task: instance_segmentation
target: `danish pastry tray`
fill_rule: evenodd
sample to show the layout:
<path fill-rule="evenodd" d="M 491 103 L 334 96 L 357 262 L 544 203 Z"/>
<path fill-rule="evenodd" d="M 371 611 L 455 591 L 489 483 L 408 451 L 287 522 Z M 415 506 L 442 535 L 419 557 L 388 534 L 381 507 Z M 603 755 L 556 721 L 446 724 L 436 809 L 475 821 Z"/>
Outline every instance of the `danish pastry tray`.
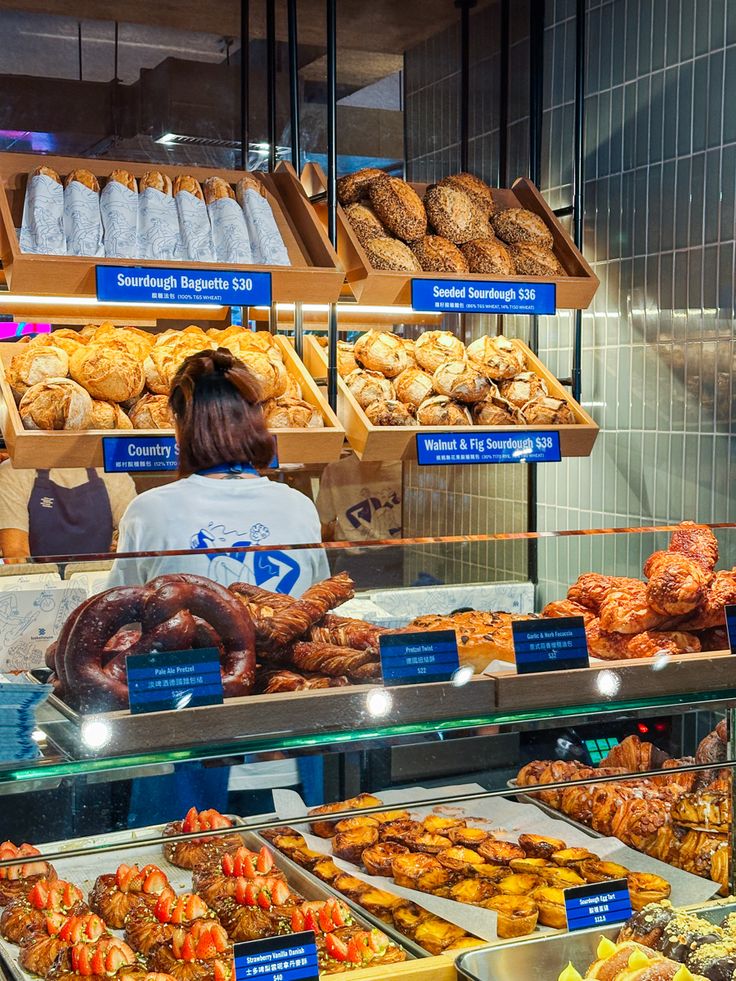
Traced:
<path fill-rule="evenodd" d="M 560 450 L 562 457 L 590 455 L 600 428 L 587 412 L 573 400 L 557 379 L 525 344 L 518 342 L 522 348 L 529 368 L 543 378 L 552 397 L 567 401 L 577 421 L 571 425 L 546 426 L 540 425 L 504 427 L 474 426 L 458 426 L 451 429 L 429 426 L 374 426 L 342 379 L 338 379 L 338 415 L 345 428 L 349 443 L 358 456 L 365 461 L 379 460 L 416 459 L 416 434 L 452 432 L 466 435 L 480 432 L 511 432 L 523 435 L 530 432 L 540 433 L 559 432 Z M 306 336 L 304 347 L 305 365 L 316 379 L 324 379 L 327 369 L 327 357 L 325 351 L 313 336 Z"/>
<path fill-rule="evenodd" d="M 374 269 L 358 240 L 342 208 L 338 204 L 338 256 L 346 271 L 346 282 L 351 292 L 360 303 L 384 305 L 396 304 L 409 305 L 411 301 L 411 279 L 459 279 L 481 283 L 488 281 L 526 283 L 553 282 L 556 287 L 556 305 L 558 309 L 584 309 L 588 307 L 599 285 L 597 277 L 534 185 L 527 178 L 518 178 L 510 189 L 494 189 L 494 198 L 505 207 L 523 207 L 537 214 L 553 233 L 554 252 L 568 275 L 552 279 L 518 275 L 508 276 L 465 273 L 461 274 L 387 271 Z M 317 164 L 309 163 L 302 172 L 302 182 L 310 197 L 322 197 L 327 187 L 325 174 Z M 314 205 L 321 220 L 326 226 L 327 214 L 325 203 L 317 201 Z M 411 183 L 412 188 L 423 198 L 428 184 Z"/>
<path fill-rule="evenodd" d="M 5 371 L 18 348 L 17 344 L 2 344 L 0 348 L 0 426 L 14 466 L 18 468 L 99 467 L 103 465 L 103 438 L 128 439 L 131 435 L 157 437 L 174 435 L 173 430 L 97 430 L 75 431 L 33 431 L 24 429 Z M 282 354 L 288 373 L 299 383 L 303 399 L 318 409 L 324 422 L 323 428 L 292 428 L 275 430 L 279 463 L 323 463 L 339 459 L 345 436 L 342 426 L 292 346 L 282 335 L 275 335 L 274 339 Z"/>
<path fill-rule="evenodd" d="M 186 172 L 201 182 L 216 174 L 234 185 L 243 175 L 242 171 L 215 170 L 185 165 L 176 166 L 90 159 L 5 153 L 0 155 L 0 253 L 9 290 L 19 294 L 47 294 L 82 298 L 96 296 L 96 266 L 110 265 L 148 268 L 166 266 L 212 270 L 223 268 L 219 263 L 169 262 L 164 263 L 148 260 L 30 254 L 21 252 L 18 236 L 28 176 L 41 162 L 64 176 L 81 167 L 104 179 L 118 167 L 139 177 L 154 168 L 173 177 Z M 344 281 L 344 273 L 329 240 L 292 168 L 283 163 L 275 173 L 251 173 L 263 184 L 263 193 L 270 205 L 291 260 L 291 266 L 227 265 L 226 269 L 268 272 L 271 276 L 273 301 L 325 303 L 337 300 Z M 198 318 L 222 319 L 222 307 L 198 308 Z"/>

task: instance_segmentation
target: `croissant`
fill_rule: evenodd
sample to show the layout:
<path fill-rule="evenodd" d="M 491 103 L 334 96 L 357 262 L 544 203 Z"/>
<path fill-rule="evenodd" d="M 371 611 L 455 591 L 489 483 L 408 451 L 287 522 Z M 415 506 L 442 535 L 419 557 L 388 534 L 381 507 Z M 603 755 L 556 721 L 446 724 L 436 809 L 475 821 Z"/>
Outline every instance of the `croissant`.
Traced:
<path fill-rule="evenodd" d="M 625 843 L 641 851 L 646 851 L 647 845 L 654 840 L 660 828 L 669 821 L 669 808 L 666 803 L 656 798 L 642 798 L 632 797 L 624 802 L 618 810 L 611 823 L 611 833 Z"/>
<path fill-rule="evenodd" d="M 601 630 L 608 632 L 630 634 L 635 634 L 643 631 L 656 629 L 667 623 L 668 617 L 652 609 L 647 598 L 647 588 L 643 582 L 633 579 L 619 579 L 607 592 L 600 605 L 599 612 Z"/>
<path fill-rule="evenodd" d="M 645 574 L 649 579 L 646 589 L 646 600 L 650 607 L 656 612 L 666 616 L 684 616 L 694 611 L 704 600 L 710 576 L 698 562 L 684 555 L 670 552 L 658 552 L 650 557 L 644 567 Z"/>
<path fill-rule="evenodd" d="M 596 573 L 581 574 L 569 589 L 567 595 L 567 599 L 583 606 L 598 614 L 602 602 L 610 589 L 617 580 L 613 577 L 601 575 Z"/>
<path fill-rule="evenodd" d="M 683 629 L 689 630 L 703 630 L 716 627 L 721 627 L 725 625 L 724 606 L 736 603 L 736 571 L 719 571 L 715 575 L 706 589 L 700 608 L 682 624 Z"/>
<path fill-rule="evenodd" d="M 613 747 L 602 761 L 602 766 L 611 766 L 622 767 L 628 772 L 642 772 L 652 769 L 659 769 L 666 758 L 666 754 L 651 743 L 641 741 L 637 735 L 630 735 Z"/>
<path fill-rule="evenodd" d="M 628 650 L 629 637 L 620 633 L 609 633 L 602 630 L 600 620 L 596 618 L 586 623 L 586 636 L 589 653 L 595 657 L 604 660 L 617 660 L 629 657 Z"/>
<path fill-rule="evenodd" d="M 549 618 L 578 617 L 582 616 L 586 625 L 595 619 L 595 615 L 593 611 L 580 603 L 567 599 L 548 603 L 542 611 L 542 617 Z"/>
<path fill-rule="evenodd" d="M 296 668 L 303 671 L 319 673 L 333 677 L 344 675 L 352 677 L 357 669 L 370 662 L 376 662 L 376 655 L 370 651 L 343 648 L 333 645 L 310 642 L 297 642 L 292 648 L 292 662 Z"/>
<path fill-rule="evenodd" d="M 605 836 L 611 836 L 614 821 L 620 813 L 625 802 L 633 792 L 629 785 L 611 783 L 609 784 L 598 784 L 595 788 L 592 807 L 592 818 L 591 827 Z"/>
<path fill-rule="evenodd" d="M 626 646 L 627 652 L 625 656 L 633 658 L 652 657 L 662 653 L 671 654 L 696 653 L 701 651 L 701 643 L 694 634 L 680 631 L 645 631 L 630 638 Z"/>
<path fill-rule="evenodd" d="M 668 551 L 682 554 L 698 563 L 705 569 L 709 571 L 713 570 L 718 561 L 719 553 L 718 541 L 709 527 L 686 521 L 681 523 L 677 531 L 672 534 Z"/>

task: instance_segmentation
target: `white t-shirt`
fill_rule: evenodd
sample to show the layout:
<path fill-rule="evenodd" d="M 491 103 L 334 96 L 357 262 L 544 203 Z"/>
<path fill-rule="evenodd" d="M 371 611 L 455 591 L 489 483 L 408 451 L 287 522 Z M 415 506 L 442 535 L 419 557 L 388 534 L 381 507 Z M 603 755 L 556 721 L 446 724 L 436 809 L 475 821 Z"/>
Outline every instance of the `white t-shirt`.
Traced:
<path fill-rule="evenodd" d="M 329 576 L 329 567 L 323 550 L 290 550 L 281 546 L 321 542 L 320 522 L 314 504 L 300 492 L 264 477 L 232 479 L 217 479 L 196 475 L 145 492 L 132 501 L 120 522 L 118 552 L 200 550 L 202 554 L 116 560 L 110 574 L 110 585 L 139 585 L 163 573 L 186 572 L 206 576 L 226 586 L 235 581 L 245 581 L 269 590 L 299 596 L 313 583 Z M 259 552 L 208 554 L 207 548 L 246 547 L 250 545 L 274 545 L 272 550 Z"/>

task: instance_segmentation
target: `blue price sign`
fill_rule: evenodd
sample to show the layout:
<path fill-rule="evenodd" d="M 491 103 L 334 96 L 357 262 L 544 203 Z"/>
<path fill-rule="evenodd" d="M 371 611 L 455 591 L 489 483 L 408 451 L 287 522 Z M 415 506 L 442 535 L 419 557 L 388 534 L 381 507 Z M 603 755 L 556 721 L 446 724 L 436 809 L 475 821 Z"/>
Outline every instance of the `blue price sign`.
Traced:
<path fill-rule="evenodd" d="M 729 642 L 731 653 L 736 653 L 736 605 L 727 605 L 725 608 L 726 622 Z"/>
<path fill-rule="evenodd" d="M 550 618 L 516 621 L 512 623 L 513 639 L 517 671 L 519 674 L 589 667 L 589 657 L 583 617 L 570 617 L 568 618 Z"/>
<path fill-rule="evenodd" d="M 561 462 L 559 433 L 554 431 L 505 432 L 501 431 L 487 432 L 481 431 L 471 434 L 448 431 L 441 433 L 416 433 L 417 459 L 420 465 L 479 464 L 484 463 L 491 464 L 533 462 Z"/>
<path fill-rule="evenodd" d="M 383 635 L 379 638 L 381 663 L 384 685 L 396 685 L 450 681 L 459 667 L 459 661 L 456 635 L 454 630 L 445 630 Z"/>
<path fill-rule="evenodd" d="M 314 931 L 299 933 L 246 942 L 236 943 L 234 947 L 235 975 L 236 981 L 249 981 L 254 978 L 260 981 L 319 981 L 318 956 Z"/>
<path fill-rule="evenodd" d="M 509 314 L 513 313 L 536 315 L 556 313 L 556 285 L 552 283 L 529 283 L 521 282 L 412 279 L 412 309 L 424 312 L 463 312 Z"/>
<path fill-rule="evenodd" d="M 178 449 L 174 436 L 113 436 L 102 438 L 103 450 L 103 465 L 105 473 L 137 472 L 141 473 L 174 470 L 178 469 Z"/>
<path fill-rule="evenodd" d="M 627 920 L 632 915 L 632 909 L 627 879 L 620 879 L 571 887 L 564 890 L 564 896 L 568 927 L 570 931 L 621 923 Z"/>
<path fill-rule="evenodd" d="M 126 660 L 130 712 L 134 714 L 180 709 L 203 705 L 223 704 L 223 696 L 220 657 L 217 648 L 203 648 L 189 651 L 160 651 L 136 655 L 129 655 Z"/>
<path fill-rule="evenodd" d="M 218 270 L 141 267 L 96 266 L 96 288 L 98 300 L 108 302 L 206 304 L 247 306 L 252 305 L 269 305 L 271 301 L 271 274 L 262 272 L 246 272 L 234 270 Z"/>

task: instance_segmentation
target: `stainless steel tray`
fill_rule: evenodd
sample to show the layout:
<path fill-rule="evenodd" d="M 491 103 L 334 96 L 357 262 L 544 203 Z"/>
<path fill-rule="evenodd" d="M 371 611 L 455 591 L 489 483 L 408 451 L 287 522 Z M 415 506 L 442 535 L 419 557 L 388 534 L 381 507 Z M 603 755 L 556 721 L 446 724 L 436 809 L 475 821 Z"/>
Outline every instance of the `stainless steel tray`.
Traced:
<path fill-rule="evenodd" d="M 520 803 L 532 804 L 552 818 L 568 824 L 592 838 L 599 838 L 604 836 L 587 825 L 568 816 L 561 811 L 554 808 L 542 801 L 535 798 L 534 793 L 527 790 L 522 790 L 518 785 L 515 779 L 507 780 L 507 786 L 514 791 L 517 799 Z M 540 790 L 545 789 L 541 785 Z"/>
<path fill-rule="evenodd" d="M 527 939 L 522 938 L 508 943 L 499 944 L 462 954 L 456 962 L 457 975 L 463 981 L 510 981 L 510 979 L 537 978 L 541 981 L 556 981 L 560 973 L 570 961 L 582 975 L 596 958 L 596 949 L 601 936 L 615 940 L 619 931 L 619 926 L 604 928 L 592 928 L 572 933 L 559 933 Z M 715 923 L 736 908 L 735 900 L 726 900 L 687 909 Z"/>

